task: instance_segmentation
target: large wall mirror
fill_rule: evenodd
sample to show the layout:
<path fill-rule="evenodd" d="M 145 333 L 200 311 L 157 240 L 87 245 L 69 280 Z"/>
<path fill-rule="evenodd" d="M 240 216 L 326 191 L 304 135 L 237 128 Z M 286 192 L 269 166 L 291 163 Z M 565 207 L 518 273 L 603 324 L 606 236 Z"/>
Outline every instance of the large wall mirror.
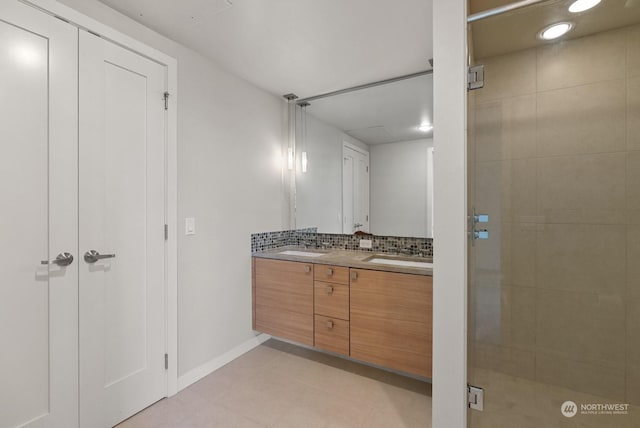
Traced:
<path fill-rule="evenodd" d="M 433 237 L 433 142 L 432 138 L 433 98 L 432 74 L 423 74 L 418 76 L 330 96 L 298 103 L 296 110 L 296 183 L 295 202 L 296 228 L 317 228 L 318 233 L 352 234 L 359 231 L 380 235 L 411 237 Z"/>

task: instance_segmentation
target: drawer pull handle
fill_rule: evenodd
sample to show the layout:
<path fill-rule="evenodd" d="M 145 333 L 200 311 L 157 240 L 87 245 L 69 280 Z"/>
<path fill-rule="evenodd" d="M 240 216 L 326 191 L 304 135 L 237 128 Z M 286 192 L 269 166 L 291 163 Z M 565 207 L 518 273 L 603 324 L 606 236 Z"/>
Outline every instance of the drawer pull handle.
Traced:
<path fill-rule="evenodd" d="M 333 286 L 327 286 L 326 289 L 327 294 L 330 295 L 332 294 L 334 290 Z"/>
<path fill-rule="evenodd" d="M 328 268 L 327 270 L 327 274 L 328 276 L 332 276 L 333 274 L 333 270 L 332 268 Z"/>
<path fill-rule="evenodd" d="M 358 275 L 357 271 L 352 270 L 351 273 L 351 279 L 352 281 L 356 281 L 358 277 Z"/>
<path fill-rule="evenodd" d="M 330 320 L 331 321 L 327 321 L 327 328 L 329 329 L 333 329 L 334 325 L 334 322 Z"/>
<path fill-rule="evenodd" d="M 307 265 L 305 267 L 305 273 L 310 273 L 311 271 L 311 266 Z"/>

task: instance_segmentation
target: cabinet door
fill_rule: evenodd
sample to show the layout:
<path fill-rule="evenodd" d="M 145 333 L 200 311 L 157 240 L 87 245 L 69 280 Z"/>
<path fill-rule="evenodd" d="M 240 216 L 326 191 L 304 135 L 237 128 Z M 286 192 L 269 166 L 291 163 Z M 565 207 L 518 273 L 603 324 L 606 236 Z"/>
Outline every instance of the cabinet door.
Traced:
<path fill-rule="evenodd" d="M 254 262 L 255 269 L 254 276 L 255 298 L 255 329 L 278 337 L 313 346 L 313 330 L 314 326 L 313 313 L 313 264 L 263 259 L 258 258 Z"/>
<path fill-rule="evenodd" d="M 431 377 L 432 344 L 432 277 L 367 270 L 351 269 L 350 325 L 351 357 L 379 365 L 426 377 Z"/>

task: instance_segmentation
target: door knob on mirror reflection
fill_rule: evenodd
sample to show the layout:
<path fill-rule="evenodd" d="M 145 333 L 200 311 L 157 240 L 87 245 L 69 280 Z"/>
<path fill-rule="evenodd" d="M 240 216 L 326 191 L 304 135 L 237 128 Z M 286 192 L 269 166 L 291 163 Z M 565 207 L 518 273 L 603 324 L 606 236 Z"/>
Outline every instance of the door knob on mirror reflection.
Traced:
<path fill-rule="evenodd" d="M 87 251 L 84 255 L 84 260 L 88 263 L 94 263 L 97 261 L 103 259 L 114 258 L 117 256 L 114 254 L 109 254 L 101 255 L 98 251 L 94 250 L 89 250 L 91 251 Z"/>
<path fill-rule="evenodd" d="M 56 258 L 50 261 L 46 260 L 41 261 L 41 264 L 44 265 L 54 264 L 60 266 L 66 266 L 71 265 L 74 259 L 72 254 L 67 252 L 64 252 L 57 255 Z"/>

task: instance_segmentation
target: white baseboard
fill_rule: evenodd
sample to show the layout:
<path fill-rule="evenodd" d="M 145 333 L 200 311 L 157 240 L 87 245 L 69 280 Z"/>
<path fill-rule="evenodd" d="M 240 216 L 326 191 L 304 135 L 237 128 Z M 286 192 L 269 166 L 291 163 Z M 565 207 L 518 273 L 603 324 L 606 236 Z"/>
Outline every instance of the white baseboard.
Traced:
<path fill-rule="evenodd" d="M 245 342 L 216 358 L 215 358 L 204 364 L 191 370 L 178 378 L 178 391 L 179 391 L 189 386 L 249 351 L 271 338 L 271 336 L 266 334 L 259 334 L 259 335 Z"/>

